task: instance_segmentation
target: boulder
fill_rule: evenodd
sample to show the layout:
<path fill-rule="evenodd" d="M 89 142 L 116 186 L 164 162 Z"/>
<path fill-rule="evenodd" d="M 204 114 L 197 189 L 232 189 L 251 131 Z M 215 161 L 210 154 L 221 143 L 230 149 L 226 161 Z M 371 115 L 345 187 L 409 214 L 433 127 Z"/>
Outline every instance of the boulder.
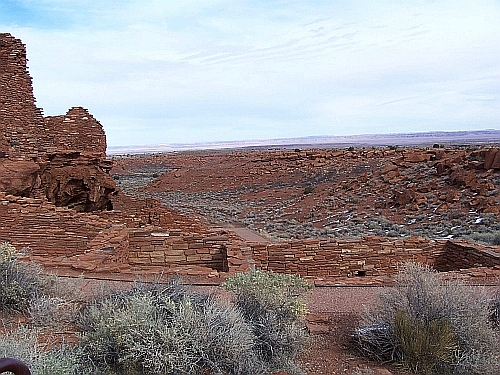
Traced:
<path fill-rule="evenodd" d="M 415 198 L 415 192 L 409 189 L 405 189 L 403 190 L 394 192 L 393 199 L 394 203 L 399 206 L 405 206 L 410 203 L 414 202 Z"/>
<path fill-rule="evenodd" d="M 112 205 L 111 201 L 112 195 L 116 193 L 117 189 L 114 181 L 106 170 L 108 166 L 102 163 L 100 159 L 83 153 L 65 152 L 62 152 L 51 155 L 50 162 L 43 166 L 40 177 L 45 197 L 57 206 L 65 206 L 81 212 L 88 212 L 100 210 L 108 210 L 112 209 Z"/>
<path fill-rule="evenodd" d="M 404 154 L 404 159 L 406 162 L 415 163 L 426 162 L 431 160 L 432 154 L 420 152 L 410 151 Z"/>
<path fill-rule="evenodd" d="M 450 184 L 453 185 L 465 186 L 470 187 L 476 183 L 476 175 L 473 171 L 469 171 L 465 170 L 461 167 L 456 167 L 450 176 Z"/>
<path fill-rule="evenodd" d="M 20 196 L 30 196 L 32 192 L 40 183 L 40 178 L 39 174 L 40 170 L 40 166 L 36 163 L 32 161 L 18 161 L 6 159 L 0 159 L 0 191 L 6 192 L 8 194 Z"/>
<path fill-rule="evenodd" d="M 484 168 L 487 169 L 500 169 L 500 153 L 498 149 L 494 148 L 492 148 L 486 152 L 484 164 Z"/>

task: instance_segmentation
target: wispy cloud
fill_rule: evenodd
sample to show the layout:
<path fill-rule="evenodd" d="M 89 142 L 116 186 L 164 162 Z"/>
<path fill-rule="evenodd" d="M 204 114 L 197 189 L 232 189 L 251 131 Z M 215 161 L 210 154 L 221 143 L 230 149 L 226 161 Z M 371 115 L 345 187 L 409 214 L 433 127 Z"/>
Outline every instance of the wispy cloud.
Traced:
<path fill-rule="evenodd" d="M 21 38 L 28 45 L 28 57 L 38 103 L 49 114 L 63 113 L 71 105 L 87 106 L 105 126 L 110 144 L 187 142 L 273 138 L 288 136 L 328 135 L 381 132 L 441 130 L 478 129 L 496 127 L 500 118 L 500 4 L 495 1 L 446 1 L 384 2 L 270 1 L 188 0 L 180 2 L 125 0 L 80 1 L 23 0 L 0 3 L 0 29 Z"/>

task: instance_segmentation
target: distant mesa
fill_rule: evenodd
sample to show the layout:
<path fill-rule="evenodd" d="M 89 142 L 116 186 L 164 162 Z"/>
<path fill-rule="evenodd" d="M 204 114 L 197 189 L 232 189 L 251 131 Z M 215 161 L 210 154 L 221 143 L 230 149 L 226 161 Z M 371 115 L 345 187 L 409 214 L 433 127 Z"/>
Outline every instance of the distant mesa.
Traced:
<path fill-rule="evenodd" d="M 31 78 L 28 72 L 25 44 L 8 33 L 0 33 L 0 40 L 0 147 L 0 190 L 9 194 L 37 198 L 44 198 L 58 206 L 66 206 L 82 211 L 108 210 L 112 208 L 111 195 L 117 191 L 116 186 L 109 174 L 110 164 L 105 160 L 106 146 L 106 138 L 102 125 L 83 107 L 72 107 L 65 115 L 44 117 L 40 108 L 36 107 Z"/>

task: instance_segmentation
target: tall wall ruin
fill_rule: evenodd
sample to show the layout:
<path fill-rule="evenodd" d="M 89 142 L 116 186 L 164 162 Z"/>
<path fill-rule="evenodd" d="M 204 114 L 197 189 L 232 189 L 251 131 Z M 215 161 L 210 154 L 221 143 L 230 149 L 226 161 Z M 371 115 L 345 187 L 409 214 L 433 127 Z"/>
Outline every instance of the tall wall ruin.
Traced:
<path fill-rule="evenodd" d="M 94 153 L 106 154 L 106 137 L 102 125 L 90 114 L 88 110 L 82 107 L 72 107 L 65 115 L 55 116 L 49 116 L 45 118 L 45 133 L 41 141 L 41 147 L 48 152 L 53 152 L 57 150 L 75 150 Z"/>
<path fill-rule="evenodd" d="M 0 128 L 0 151 L 5 156 L 18 159 L 27 159 L 35 157 L 38 150 L 40 134 L 44 134 L 44 122 L 41 109 L 36 107 L 33 93 L 32 80 L 27 69 L 26 49 L 22 42 L 9 34 L 1 33 L 0 38 Z"/>
<path fill-rule="evenodd" d="M 14 38 L 10 34 L 2 33 L 0 39 L 0 190 L 10 194 L 36 198 L 44 198 L 58 206 L 72 207 L 78 211 L 108 210 L 112 208 L 111 198 L 117 187 L 109 174 L 110 165 L 105 161 L 106 139 L 102 125 L 83 107 L 72 107 L 65 115 L 43 118 L 41 109 L 36 108 L 31 79 L 27 67 L 26 48 L 19 39 Z"/>

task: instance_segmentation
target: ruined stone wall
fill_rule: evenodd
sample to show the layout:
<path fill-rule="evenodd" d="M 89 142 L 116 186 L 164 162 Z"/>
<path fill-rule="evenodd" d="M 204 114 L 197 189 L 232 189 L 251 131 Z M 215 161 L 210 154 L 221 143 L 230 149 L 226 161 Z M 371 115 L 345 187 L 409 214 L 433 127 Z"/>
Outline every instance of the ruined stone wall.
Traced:
<path fill-rule="evenodd" d="M 473 245 L 464 241 L 462 242 L 455 242 L 447 241 L 444 247 L 443 253 L 437 257 L 434 264 L 434 268 L 440 271 L 444 272 L 462 269 L 466 269 L 478 267 L 489 267 L 491 268 L 500 265 L 500 253 L 497 252 L 488 247 L 475 244 Z"/>
<path fill-rule="evenodd" d="M 59 208 L 40 199 L 26 198 L 0 193 L 0 241 L 8 241 L 18 248 L 28 247 L 36 260 L 49 267 L 65 267 L 84 272 L 119 272 L 135 278 L 139 271 L 146 275 L 161 273 L 212 277 L 246 271 L 252 266 L 281 273 L 294 273 L 313 280 L 361 280 L 364 276 L 382 284 L 386 276 L 395 274 L 401 262 L 411 261 L 429 264 L 440 271 L 459 271 L 471 277 L 500 277 L 500 254 L 495 249 L 464 242 L 438 241 L 419 238 L 391 239 L 372 236 L 357 240 L 308 240 L 269 244 L 245 242 L 232 232 L 188 233 L 180 229 L 166 228 L 150 225 L 141 228 L 128 226 L 120 212 L 105 214 L 106 218 L 65 208 Z"/>
<path fill-rule="evenodd" d="M 378 276 L 397 272 L 398 265 L 402 262 L 411 261 L 433 265 L 435 259 L 443 253 L 444 241 L 431 241 L 414 237 L 403 240 L 393 240 L 376 237 L 368 237 L 364 239 L 347 240 L 343 239 L 331 239 L 326 241 L 314 240 L 308 240 L 271 244 L 257 244 L 251 245 L 253 257 L 256 267 L 282 273 L 294 273 L 309 277 L 339 277 L 362 276 Z"/>
<path fill-rule="evenodd" d="M 71 108 L 65 115 L 43 118 L 42 110 L 36 107 L 33 93 L 32 80 L 28 72 L 25 46 L 21 41 L 6 33 L 1 33 L 0 39 L 0 156 L 19 159 L 34 159 L 42 154 L 58 151 L 75 150 L 86 152 L 98 153 L 104 155 L 106 151 L 106 137 L 101 124 L 85 109 L 81 107 Z"/>
<path fill-rule="evenodd" d="M 0 193 L 0 241 L 11 243 L 19 249 L 29 247 L 34 256 L 72 256 L 85 253 L 92 239 L 107 227 L 109 223 L 95 215 L 79 213 L 70 209 L 57 207 L 40 199 L 24 198 Z"/>
<path fill-rule="evenodd" d="M 105 161 L 106 139 L 102 126 L 86 109 L 79 107 L 71 108 L 66 115 L 44 118 L 40 109 L 35 106 L 32 83 L 27 67 L 26 49 L 20 40 L 4 33 L 0 37 L 0 190 L 9 194 L 35 198 L 45 198 L 57 206 L 66 206 L 81 211 L 112 210 L 111 197 L 116 191 L 116 185 L 109 175 L 110 165 Z"/>
<path fill-rule="evenodd" d="M 182 232 L 182 229 L 164 229 L 150 225 L 145 228 L 131 228 L 127 226 L 119 212 L 112 213 L 106 218 L 91 214 L 77 212 L 73 209 L 57 207 L 40 199 L 26 198 L 0 193 L 0 242 L 10 242 L 19 249 L 30 248 L 30 254 L 43 264 L 51 266 L 68 266 L 77 269 L 82 268 L 98 270 L 102 264 L 121 263 L 132 272 L 135 267 L 142 268 L 154 267 L 169 268 L 177 267 L 192 268 L 206 268 L 203 272 L 208 273 L 212 270 L 221 272 L 227 271 L 226 250 L 227 237 L 219 236 L 215 233 L 210 236 Z M 79 265 L 80 260 L 87 262 L 83 265 Z M 56 259 L 61 256 L 65 259 Z"/>
<path fill-rule="evenodd" d="M 384 276 L 396 273 L 401 263 L 410 261 L 427 264 L 441 271 L 452 271 L 477 267 L 497 267 L 500 271 L 500 253 L 479 245 L 473 245 L 466 243 L 455 243 L 443 240 L 431 240 L 415 237 L 395 240 L 377 237 L 367 237 L 363 239 L 349 240 L 331 239 L 327 241 L 313 240 L 298 241 L 273 244 L 250 244 L 250 252 L 246 250 L 247 254 L 251 253 L 251 260 L 248 256 L 240 256 L 232 251 L 228 251 L 229 255 L 237 259 L 235 266 L 239 267 L 248 261 L 256 267 L 281 273 L 291 273 L 313 278 L 351 277 L 358 276 Z M 234 261 L 229 259 L 230 268 Z"/>
<path fill-rule="evenodd" d="M 120 192 L 112 198 L 113 211 L 100 212 L 100 216 L 113 218 L 118 213 L 126 213 L 122 218 L 127 225 L 135 228 L 150 225 L 172 229 L 181 229 L 185 232 L 190 233 L 196 233 L 203 234 L 207 233 L 207 228 L 196 218 L 189 217 L 167 207 L 162 205 L 161 200 L 156 198 L 132 198 Z"/>
<path fill-rule="evenodd" d="M 227 241 L 227 237 L 217 236 L 206 237 L 190 234 L 183 234 L 181 230 L 157 231 L 151 230 L 135 230 L 130 233 L 128 239 L 128 263 L 132 266 L 153 266 L 174 267 L 201 266 L 222 272 L 227 270 L 225 250 L 225 245 Z"/>
<path fill-rule="evenodd" d="M 44 122 L 41 109 L 36 107 L 32 86 L 32 80 L 27 69 L 26 49 L 20 40 L 13 37 L 9 34 L 1 33 L 0 39 L 0 154 L 13 158 L 26 159 L 37 155 L 39 143 L 39 135 L 44 132 Z"/>
<path fill-rule="evenodd" d="M 40 147 L 50 152 L 57 150 L 74 150 L 104 154 L 106 151 L 106 137 L 102 126 L 84 107 L 72 107 L 65 115 L 55 116 L 50 116 L 45 118 L 45 132 Z"/>

